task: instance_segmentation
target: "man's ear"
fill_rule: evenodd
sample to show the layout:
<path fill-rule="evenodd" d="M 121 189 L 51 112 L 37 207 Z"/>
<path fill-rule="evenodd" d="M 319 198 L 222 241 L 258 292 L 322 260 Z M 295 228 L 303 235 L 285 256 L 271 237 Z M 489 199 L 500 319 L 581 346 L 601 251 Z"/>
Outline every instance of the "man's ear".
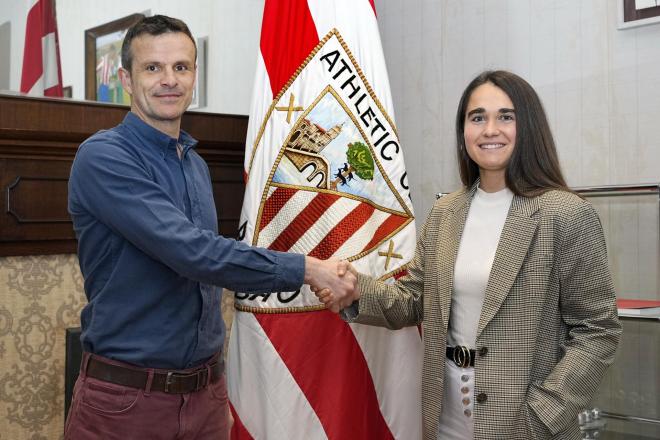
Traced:
<path fill-rule="evenodd" d="M 132 83 L 130 73 L 130 72 L 123 67 L 119 69 L 119 77 L 121 81 L 123 87 L 127 92 L 128 94 L 132 96 Z"/>

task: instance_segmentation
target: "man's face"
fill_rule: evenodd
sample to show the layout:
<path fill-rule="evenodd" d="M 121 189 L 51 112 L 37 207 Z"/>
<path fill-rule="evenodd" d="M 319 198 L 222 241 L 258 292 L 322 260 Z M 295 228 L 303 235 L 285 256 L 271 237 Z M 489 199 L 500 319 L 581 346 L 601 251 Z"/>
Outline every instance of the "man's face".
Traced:
<path fill-rule="evenodd" d="M 122 68 L 121 76 L 123 85 L 132 98 L 131 110 L 147 123 L 173 137 L 177 137 L 181 117 L 191 102 L 195 78 L 195 46 L 186 34 L 178 32 L 170 32 L 156 36 L 145 34 L 138 36 L 131 43 L 132 62 L 131 73 Z M 175 125 L 176 131 L 172 132 Z"/>

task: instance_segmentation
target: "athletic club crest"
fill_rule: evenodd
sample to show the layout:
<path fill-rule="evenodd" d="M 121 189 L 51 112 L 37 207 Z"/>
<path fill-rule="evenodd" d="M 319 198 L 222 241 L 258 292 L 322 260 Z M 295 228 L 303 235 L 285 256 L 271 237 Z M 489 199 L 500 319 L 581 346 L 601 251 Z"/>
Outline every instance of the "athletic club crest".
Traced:
<path fill-rule="evenodd" d="M 248 180 L 241 222 L 241 235 L 253 245 L 280 251 L 306 254 L 323 259 L 331 258 L 348 259 L 360 270 L 386 279 L 403 270 L 414 253 L 415 236 L 412 207 L 409 198 L 406 175 L 396 130 L 363 73 L 337 31 L 333 30 L 319 44 L 268 108 L 248 162 Z M 294 292 L 276 292 L 264 295 L 236 294 L 237 308 L 252 311 L 304 311 L 324 308 L 305 285 L 301 290 Z"/>

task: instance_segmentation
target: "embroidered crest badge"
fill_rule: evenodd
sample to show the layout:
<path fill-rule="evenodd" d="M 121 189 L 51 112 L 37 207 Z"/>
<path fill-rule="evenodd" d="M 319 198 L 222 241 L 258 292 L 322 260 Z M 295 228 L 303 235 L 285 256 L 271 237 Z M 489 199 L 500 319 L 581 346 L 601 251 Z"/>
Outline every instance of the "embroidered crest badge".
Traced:
<path fill-rule="evenodd" d="M 242 232 L 252 245 L 280 251 L 300 253 L 323 259 L 331 258 L 348 259 L 361 271 L 386 279 L 403 270 L 414 252 L 414 218 L 408 192 L 407 180 L 396 129 L 337 31 L 333 29 L 319 44 L 270 106 L 255 142 L 248 169 L 249 175 L 242 219 Z M 305 285 L 297 292 L 276 292 L 264 295 L 236 294 L 237 308 L 257 312 L 304 311 L 325 308 Z M 260 203 L 248 204 L 249 193 Z"/>

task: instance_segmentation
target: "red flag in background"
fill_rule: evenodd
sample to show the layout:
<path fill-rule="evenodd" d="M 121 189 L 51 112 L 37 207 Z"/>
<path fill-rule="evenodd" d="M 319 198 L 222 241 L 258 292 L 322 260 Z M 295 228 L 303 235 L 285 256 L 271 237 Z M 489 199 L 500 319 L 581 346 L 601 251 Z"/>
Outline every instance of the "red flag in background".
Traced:
<path fill-rule="evenodd" d="M 33 0 L 27 19 L 22 73 L 20 91 L 31 95 L 42 96 L 63 97 L 57 28 L 53 0 Z"/>

